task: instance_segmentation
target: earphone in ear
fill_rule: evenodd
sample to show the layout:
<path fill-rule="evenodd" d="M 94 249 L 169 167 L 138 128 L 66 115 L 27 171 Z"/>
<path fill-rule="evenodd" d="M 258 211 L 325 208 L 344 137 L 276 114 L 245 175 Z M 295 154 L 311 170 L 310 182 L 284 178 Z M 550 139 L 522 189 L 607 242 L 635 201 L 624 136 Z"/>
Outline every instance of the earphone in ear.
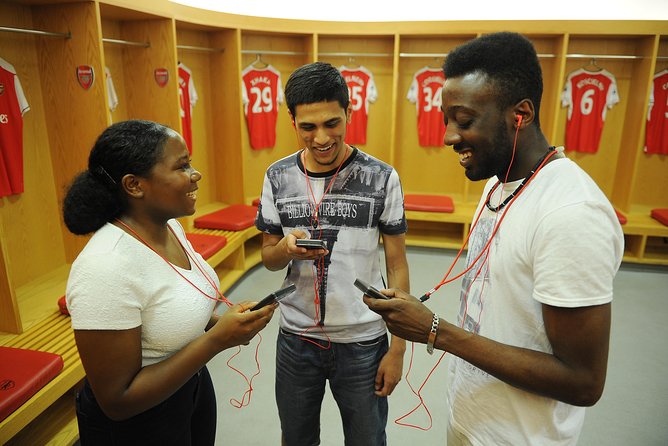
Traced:
<path fill-rule="evenodd" d="M 516 114 L 517 125 L 520 126 L 523 118 L 521 114 Z"/>

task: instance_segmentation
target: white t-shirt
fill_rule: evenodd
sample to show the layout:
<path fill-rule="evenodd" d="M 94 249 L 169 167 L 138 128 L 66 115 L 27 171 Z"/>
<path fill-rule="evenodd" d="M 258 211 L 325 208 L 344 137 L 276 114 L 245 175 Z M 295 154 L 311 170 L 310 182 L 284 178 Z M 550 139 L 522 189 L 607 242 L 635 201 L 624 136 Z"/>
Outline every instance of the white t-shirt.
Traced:
<path fill-rule="evenodd" d="M 190 271 L 168 263 L 142 243 L 116 226 L 108 223 L 95 233 L 74 262 L 68 279 L 66 295 L 68 309 L 72 317 L 72 327 L 76 330 L 125 330 L 142 326 L 142 367 L 162 361 L 202 334 L 213 313 L 215 301 L 205 296 L 176 272 L 172 266 L 197 287 L 209 296 L 215 296 L 215 290 L 192 260 Z M 215 285 L 219 288 L 219 280 L 214 271 L 192 247 L 185 237 L 184 228 L 175 220 L 170 220 L 169 224 L 183 246 Z"/>
<path fill-rule="evenodd" d="M 469 241 L 468 262 L 476 258 L 488 240 L 497 218 L 508 212 L 491 244 L 488 262 L 472 284 L 472 279 L 480 268 L 476 266 L 463 278 L 458 324 L 468 330 L 502 343 L 548 353 L 553 352 L 544 327 L 541 309 L 542 304 L 560 307 L 592 306 L 611 302 L 613 295 L 612 283 L 623 254 L 623 234 L 612 206 L 591 178 L 571 160 L 564 158 L 548 163 L 512 204 L 496 214 L 485 207 Z M 454 356 L 450 366 L 451 383 L 449 387 L 450 415 L 453 428 L 467 436 L 473 445 L 575 445 L 583 423 L 585 409 L 520 390 L 503 382 L 461 359 Z M 492 194 L 491 203 L 496 206 L 518 186 L 518 181 L 501 186 Z M 498 179 L 492 178 L 486 185 L 478 210 L 483 206 L 488 192 Z"/>
<path fill-rule="evenodd" d="M 373 339 L 386 332 L 386 327 L 379 315 L 369 310 L 362 300 L 362 293 L 353 285 L 356 277 L 378 288 L 384 288 L 380 267 L 379 234 L 398 235 L 406 232 L 403 198 L 398 174 L 391 166 L 355 148 L 350 157 L 345 161 L 327 194 L 322 198 L 323 192 L 332 179 L 335 170 L 320 174 L 309 173 L 309 182 L 316 201 L 320 203 L 318 210 L 320 229 L 313 229 L 312 224 L 315 206 L 310 194 L 298 152 L 272 164 L 266 172 L 256 225 L 259 230 L 270 234 L 283 236 L 295 229 L 301 229 L 314 238 L 326 240 L 330 253 L 324 258 L 322 270 L 314 261 L 291 260 L 285 282 L 297 285 L 297 291 L 281 300 L 281 327 L 288 331 L 319 339 L 329 339 L 333 342 L 348 343 Z M 315 274 L 319 285 L 319 313 L 316 315 L 314 283 Z M 315 328 L 316 320 L 324 329 Z"/>

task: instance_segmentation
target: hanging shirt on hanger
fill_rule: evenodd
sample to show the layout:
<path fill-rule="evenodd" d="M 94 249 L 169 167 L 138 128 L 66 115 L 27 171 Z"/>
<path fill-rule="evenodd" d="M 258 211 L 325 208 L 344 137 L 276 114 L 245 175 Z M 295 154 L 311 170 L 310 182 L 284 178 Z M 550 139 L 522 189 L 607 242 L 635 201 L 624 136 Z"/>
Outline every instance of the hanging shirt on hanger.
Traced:
<path fill-rule="evenodd" d="M 15 194 L 23 193 L 24 189 L 23 162 L 23 114 L 30 109 L 14 67 L 6 61 L 0 57 L 0 197 Z"/>
<path fill-rule="evenodd" d="M 442 147 L 446 129 L 445 127 L 441 105 L 442 100 L 441 94 L 445 79 L 444 75 L 441 69 L 425 67 L 416 72 L 413 79 L 406 98 L 411 102 L 416 104 L 417 117 L 418 137 L 420 146 L 425 147 Z"/>
<path fill-rule="evenodd" d="M 111 73 L 108 67 L 105 67 L 105 79 L 107 87 L 108 95 L 108 107 L 110 114 L 110 121 L 113 122 L 113 118 L 112 114 L 117 107 L 119 102 L 117 94 L 115 90 Z"/>
<path fill-rule="evenodd" d="M 278 111 L 278 105 L 282 103 L 284 99 L 280 75 L 279 71 L 270 65 L 263 68 L 256 68 L 252 63 L 242 71 L 242 98 L 244 106 L 244 112 L 246 117 L 251 147 L 255 149 L 271 148 L 275 146 L 276 134 L 276 126 Z"/>
<path fill-rule="evenodd" d="M 198 99 L 197 94 L 190 69 L 183 64 L 179 62 L 178 67 L 178 77 L 180 113 L 182 128 L 182 135 L 185 141 L 190 154 L 192 154 L 192 110 Z"/>
<path fill-rule="evenodd" d="M 644 149 L 645 153 L 650 154 L 668 154 L 668 68 L 656 74 L 653 79 L 646 125 L 646 141 Z"/>
<path fill-rule="evenodd" d="M 372 73 L 364 67 L 351 68 L 342 65 L 339 69 L 348 86 L 349 96 L 352 106 L 352 112 L 351 123 L 347 126 L 345 142 L 349 144 L 366 144 L 369 104 L 375 102 L 378 94 Z"/>
<path fill-rule="evenodd" d="M 590 153 L 594 153 L 598 151 L 601 136 L 607 111 L 620 101 L 615 77 L 609 72 L 605 70 L 593 72 L 582 69 L 578 69 L 569 74 L 561 97 L 562 107 L 568 107 L 568 115 L 566 127 L 566 139 L 565 146 L 566 150 Z"/>

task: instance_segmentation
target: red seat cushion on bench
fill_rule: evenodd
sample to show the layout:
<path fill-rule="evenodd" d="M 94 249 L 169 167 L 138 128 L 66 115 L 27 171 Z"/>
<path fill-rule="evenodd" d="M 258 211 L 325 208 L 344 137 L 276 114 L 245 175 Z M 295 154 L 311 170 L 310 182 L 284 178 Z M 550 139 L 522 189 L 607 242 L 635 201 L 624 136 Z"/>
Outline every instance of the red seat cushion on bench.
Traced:
<path fill-rule="evenodd" d="M 60 313 L 69 316 L 70 314 L 67 307 L 66 302 L 66 297 L 64 294 L 62 297 L 58 299 L 58 305 Z"/>
<path fill-rule="evenodd" d="M 53 353 L 7 347 L 0 347 L 0 421 L 3 420 L 23 404 L 62 370 L 63 366 L 63 360 L 61 356 Z"/>
<path fill-rule="evenodd" d="M 186 233 L 186 237 L 193 247 L 195 251 L 199 253 L 205 260 L 209 258 L 224 247 L 227 243 L 227 238 L 222 235 L 199 234 L 191 233 Z"/>
<path fill-rule="evenodd" d="M 627 223 L 627 219 L 621 212 L 616 209 L 615 208 L 615 212 L 621 225 L 623 225 Z"/>
<path fill-rule="evenodd" d="M 668 226 L 668 208 L 658 208 L 656 209 L 652 209 L 651 212 L 651 217 L 655 219 L 661 223 L 667 226 Z"/>
<path fill-rule="evenodd" d="M 237 231 L 253 226 L 255 218 L 257 212 L 257 208 L 253 206 L 242 204 L 236 204 L 212 213 L 197 217 L 194 221 L 195 228 L 214 229 Z"/>
<path fill-rule="evenodd" d="M 450 213 L 454 212 L 454 204 L 450 196 L 442 195 L 409 194 L 408 194 L 404 195 L 404 206 L 406 210 Z"/>

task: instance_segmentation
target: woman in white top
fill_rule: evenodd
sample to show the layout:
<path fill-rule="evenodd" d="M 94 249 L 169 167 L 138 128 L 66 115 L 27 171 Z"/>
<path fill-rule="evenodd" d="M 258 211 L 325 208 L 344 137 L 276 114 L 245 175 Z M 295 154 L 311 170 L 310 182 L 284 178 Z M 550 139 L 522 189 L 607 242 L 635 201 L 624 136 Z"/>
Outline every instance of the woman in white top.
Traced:
<path fill-rule="evenodd" d="M 171 129 L 149 121 L 125 121 L 112 125 L 101 134 L 90 154 L 87 170 L 76 177 L 64 201 L 64 220 L 69 230 L 76 234 L 95 233 L 72 265 L 66 293 L 77 345 L 87 375 L 84 386 L 77 396 L 77 414 L 82 445 L 176 444 L 214 445 L 216 417 L 215 393 L 205 364 L 224 349 L 247 343 L 270 321 L 277 304 L 269 305 L 257 311 L 247 312 L 253 302 L 243 302 L 233 306 L 221 316 L 214 315 L 215 302 L 223 300 L 216 273 L 190 245 L 177 218 L 194 213 L 198 183 L 202 175 L 190 165 L 189 153 L 182 137 Z"/>

